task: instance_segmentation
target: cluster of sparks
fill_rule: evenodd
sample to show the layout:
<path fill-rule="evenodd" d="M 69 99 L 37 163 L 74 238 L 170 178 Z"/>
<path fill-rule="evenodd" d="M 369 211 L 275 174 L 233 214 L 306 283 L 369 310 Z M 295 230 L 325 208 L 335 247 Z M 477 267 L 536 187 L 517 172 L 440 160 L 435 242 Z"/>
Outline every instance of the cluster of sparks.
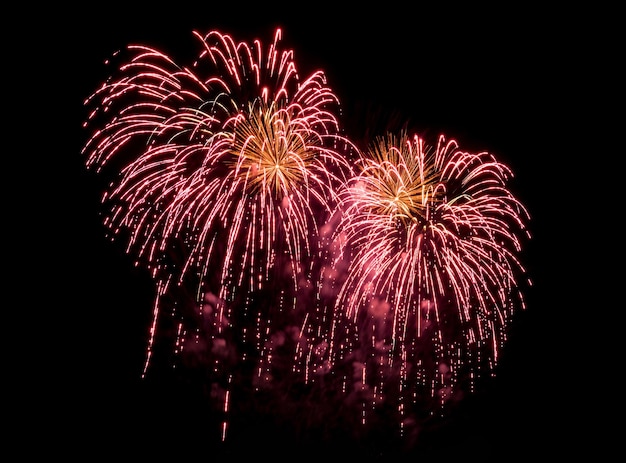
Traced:
<path fill-rule="evenodd" d="M 280 28 L 267 48 L 259 41 L 241 43 L 218 31 L 196 34 L 202 50 L 191 67 L 183 66 L 156 49 L 129 45 L 115 74 L 84 102 L 92 110 L 84 127 L 96 127 L 82 149 L 88 168 L 113 177 L 102 199 L 109 211 L 104 224 L 153 275 L 156 291 L 144 376 L 150 367 L 158 331 L 166 312 L 174 322 L 176 355 L 205 350 L 205 368 L 226 412 L 233 394 L 235 364 L 249 364 L 254 388 L 268 388 L 275 380 L 277 353 L 287 351 L 289 372 L 309 385 L 332 376 L 340 389 L 358 391 L 363 409 L 373 409 L 393 396 L 402 428 L 410 422 L 418 403 L 433 398 L 441 406 L 458 390 L 470 388 L 484 370 L 493 372 L 512 314 L 525 304 L 518 280 L 526 273 L 518 259 L 529 213 L 506 187 L 512 172 L 488 153 L 469 154 L 441 135 L 434 147 L 413 133 L 384 134 L 363 150 L 341 131 L 339 100 L 327 84 L 322 70 L 301 79 L 292 50 L 282 50 Z M 189 293 L 193 304 L 182 303 Z"/>

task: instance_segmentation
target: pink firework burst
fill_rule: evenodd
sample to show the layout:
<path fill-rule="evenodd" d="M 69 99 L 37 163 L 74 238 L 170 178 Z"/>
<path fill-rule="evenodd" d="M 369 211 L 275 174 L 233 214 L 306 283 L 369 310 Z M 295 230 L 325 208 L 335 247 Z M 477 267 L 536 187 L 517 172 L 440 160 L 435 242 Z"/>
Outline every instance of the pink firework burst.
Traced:
<path fill-rule="evenodd" d="M 112 172 L 113 179 L 102 200 L 111 209 L 105 222 L 115 237 L 128 241 L 127 252 L 136 254 L 138 263 L 149 267 L 157 283 L 153 323 L 145 368 L 149 366 L 154 339 L 163 305 L 173 300 L 192 283 L 195 312 L 178 318 L 176 347 L 181 350 L 201 339 L 199 327 L 210 327 L 208 350 L 220 357 L 227 331 L 243 316 L 253 328 L 242 328 L 236 337 L 250 340 L 262 357 L 274 315 L 253 311 L 251 301 L 270 286 L 273 310 L 295 307 L 297 292 L 309 283 L 317 248 L 318 225 L 335 208 L 337 188 L 351 169 L 341 153 L 350 144 L 341 136 L 336 115 L 340 105 L 320 70 L 301 80 L 292 51 L 281 49 L 281 30 L 277 28 L 272 42 L 266 47 L 260 41 L 240 42 L 219 31 L 196 35 L 202 50 L 191 67 L 179 65 L 174 59 L 150 47 L 132 45 L 126 49 L 127 56 L 116 72 L 84 102 L 92 111 L 85 126 L 95 128 L 83 149 L 88 169 Z M 195 326 L 182 321 L 196 318 Z"/>
<path fill-rule="evenodd" d="M 354 176 L 341 193 L 341 219 L 333 234 L 335 268 L 346 269 L 334 272 L 325 284 L 335 283 L 334 318 L 330 331 L 326 361 L 336 368 L 348 364 L 346 377 L 355 379 L 366 409 L 395 400 L 402 425 L 415 422 L 415 413 L 445 405 L 464 391 L 472 390 L 476 380 L 484 371 L 492 372 L 506 338 L 508 325 L 515 310 L 524 308 L 524 298 L 518 282 L 525 271 L 518 258 L 522 245 L 522 235 L 529 237 L 526 225 L 530 215 L 507 187 L 512 174 L 510 169 L 486 152 L 474 154 L 461 150 L 456 141 L 440 136 L 434 148 L 417 135 L 411 137 L 405 132 L 380 137 L 360 156 Z"/>

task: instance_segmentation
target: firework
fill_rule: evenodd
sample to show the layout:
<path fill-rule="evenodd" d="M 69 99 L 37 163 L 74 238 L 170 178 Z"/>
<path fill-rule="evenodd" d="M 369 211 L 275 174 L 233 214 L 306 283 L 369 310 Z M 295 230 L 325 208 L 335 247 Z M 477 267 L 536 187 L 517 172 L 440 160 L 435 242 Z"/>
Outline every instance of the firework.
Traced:
<path fill-rule="evenodd" d="M 360 390 L 373 407 L 394 395 L 402 423 L 409 419 L 411 406 L 418 404 L 424 409 L 431 409 L 430 398 L 444 406 L 458 389 L 470 390 L 483 371 L 493 371 L 506 336 L 506 329 L 516 308 L 524 308 L 524 298 L 518 280 L 525 272 L 517 256 L 521 250 L 521 235 L 527 234 L 528 212 L 506 187 L 512 175 L 510 169 L 486 152 L 474 154 L 460 150 L 456 141 L 440 136 L 435 148 L 426 145 L 422 138 L 402 132 L 378 138 L 360 157 L 356 174 L 341 193 L 342 216 L 334 235 L 334 263 L 345 267 L 347 271 L 334 274 L 331 280 L 337 287 L 334 303 L 334 321 L 329 336 L 327 359 L 331 365 L 351 364 L 345 377 L 357 377 Z"/>
<path fill-rule="evenodd" d="M 185 346 L 198 337 L 197 327 L 210 325 L 212 352 L 223 350 L 226 331 L 245 316 L 253 327 L 236 335 L 250 339 L 258 351 L 264 350 L 273 315 L 250 310 L 251 300 L 268 296 L 255 296 L 271 285 L 273 307 L 293 307 L 298 289 L 309 280 L 317 250 L 318 222 L 333 210 L 337 188 L 350 168 L 340 151 L 349 143 L 340 134 L 337 118 L 339 103 L 320 70 L 301 80 L 292 51 L 281 49 L 281 29 L 276 30 L 274 38 L 266 49 L 260 41 L 240 42 L 216 30 L 204 35 L 194 33 L 202 49 L 192 67 L 179 65 L 175 60 L 153 48 L 133 45 L 114 57 L 122 62 L 113 75 L 84 102 L 92 110 L 85 127 L 95 127 L 83 150 L 88 169 L 111 173 L 114 178 L 102 199 L 109 209 L 105 222 L 115 238 L 127 241 L 127 252 L 136 254 L 138 264 L 148 266 L 155 280 L 157 290 L 146 369 L 150 361 L 159 316 L 168 300 L 180 310 L 177 298 L 191 286 L 196 312 L 179 317 L 176 346 Z M 194 328 L 181 320 L 199 319 Z"/>
<path fill-rule="evenodd" d="M 529 214 L 507 187 L 513 172 L 487 151 L 474 154 L 461 150 L 456 141 L 440 136 L 434 147 L 406 131 L 377 138 L 368 149 L 360 152 L 342 132 L 339 122 L 339 101 L 320 70 L 301 79 L 293 51 L 282 48 L 279 28 L 270 43 L 238 41 L 218 31 L 195 35 L 201 50 L 189 67 L 153 48 L 133 44 L 113 57 L 118 64 L 112 76 L 84 102 L 90 111 L 85 127 L 92 131 L 82 151 L 87 168 L 112 179 L 103 196 L 106 226 L 156 281 L 153 315 L 143 375 L 154 360 L 159 333 L 168 332 L 174 357 L 192 370 L 194 361 L 222 412 L 229 413 L 235 393 L 276 389 L 276 409 L 293 390 L 309 392 L 311 414 L 350 409 L 361 425 L 375 423 L 377 414 L 393 403 L 403 434 L 437 409 L 442 410 L 497 364 L 512 315 L 525 305 L 521 283 L 525 270 L 518 258 Z M 327 414 L 312 421 L 327 423 Z M 345 426 L 352 430 L 355 423 L 349 419 Z M 220 423 L 225 437 L 227 419 Z"/>

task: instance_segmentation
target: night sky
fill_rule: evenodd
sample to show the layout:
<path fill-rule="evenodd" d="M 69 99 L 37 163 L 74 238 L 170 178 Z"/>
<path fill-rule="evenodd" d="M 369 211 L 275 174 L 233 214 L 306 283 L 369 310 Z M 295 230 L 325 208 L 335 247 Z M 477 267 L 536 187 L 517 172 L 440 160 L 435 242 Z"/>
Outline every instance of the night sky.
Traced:
<path fill-rule="evenodd" d="M 148 459 L 171 452 L 177 462 L 189 457 L 212 461 L 216 457 L 243 456 L 260 461 L 301 461 L 306 455 L 314 461 L 332 457 L 387 462 L 384 457 L 479 461 L 550 456 L 572 448 L 573 421 L 564 397 L 575 379 L 575 354 L 564 345 L 561 322 L 570 310 L 555 279 L 561 251 L 552 245 L 560 219 L 546 203 L 554 192 L 558 166 L 564 156 L 563 125 L 573 104 L 564 85 L 584 39 L 576 27 L 562 24 L 563 12 L 556 11 L 429 8 L 404 11 L 391 6 L 340 13 L 322 5 L 300 4 L 296 10 L 268 7 L 262 10 L 232 4 L 213 6 L 189 6 L 187 2 L 174 2 L 170 5 L 135 8 L 101 6 L 101 10 L 75 10 L 75 20 L 63 32 L 63 54 L 70 52 L 65 81 L 70 93 L 63 103 L 71 114 L 71 140 L 60 154 L 64 180 L 57 185 L 62 196 L 62 246 L 53 247 L 54 258 L 66 263 L 68 270 L 53 276 L 63 322 L 55 338 L 63 341 L 53 375 L 60 389 L 48 418 L 66 413 L 69 425 L 54 445 L 63 454 L 76 454 L 90 461 L 94 455 Z M 442 132 L 460 142 L 461 148 L 477 151 L 488 150 L 513 169 L 512 189 L 530 212 L 531 241 L 525 243 L 522 260 L 534 285 L 527 293 L 527 310 L 518 314 L 494 378 L 439 425 L 428 430 L 418 444 L 391 448 L 341 435 L 308 434 L 297 427 L 298 418 L 249 415 L 226 447 L 218 442 L 206 398 L 192 385 L 162 370 L 141 380 L 153 300 L 152 282 L 145 269 L 133 267 L 133 258 L 124 253 L 122 243 L 108 241 L 101 220 L 100 193 L 105 180 L 85 170 L 80 150 L 88 135 L 80 126 L 87 115 L 81 102 L 109 76 L 103 63 L 115 51 L 132 43 L 150 45 L 190 65 L 199 48 L 191 31 L 221 30 L 240 40 L 260 39 L 268 44 L 277 26 L 283 29 L 283 45 L 293 48 L 302 76 L 321 67 L 327 75 L 329 85 L 341 101 L 344 127 L 352 134 L 370 134 L 402 121 L 431 138 Z M 555 429 L 568 430 L 561 436 Z"/>

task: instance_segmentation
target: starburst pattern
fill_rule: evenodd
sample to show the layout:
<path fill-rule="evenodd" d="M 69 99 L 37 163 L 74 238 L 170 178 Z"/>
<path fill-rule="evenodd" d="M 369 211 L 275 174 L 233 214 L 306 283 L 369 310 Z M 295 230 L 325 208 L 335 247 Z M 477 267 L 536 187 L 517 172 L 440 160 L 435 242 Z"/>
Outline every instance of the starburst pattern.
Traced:
<path fill-rule="evenodd" d="M 273 316 L 266 313 L 252 313 L 250 301 L 269 284 L 276 290 L 275 307 L 294 306 L 299 285 L 309 277 L 317 247 L 318 221 L 331 211 L 337 198 L 335 192 L 350 167 L 338 150 L 348 143 L 341 135 L 336 115 L 340 106 L 320 70 L 301 81 L 291 50 L 280 50 L 281 32 L 279 28 L 266 50 L 260 41 L 240 42 L 215 30 L 205 35 L 195 34 L 203 48 L 192 68 L 179 65 L 173 59 L 155 49 L 142 46 L 128 46 L 128 56 L 113 76 L 85 102 L 93 109 L 88 122 L 98 128 L 83 149 L 88 168 L 102 172 L 108 167 L 114 178 L 102 201 L 111 208 L 105 223 L 117 238 L 127 239 L 129 252 L 135 252 L 139 263 L 149 266 L 157 283 L 152 342 L 164 302 L 190 283 L 195 289 L 201 323 L 212 325 L 211 337 L 233 326 L 240 310 L 255 321 L 256 329 L 241 335 L 250 337 L 261 350 Z M 196 336 L 182 320 L 194 318 L 186 314 L 179 323 L 177 346 Z M 287 274 L 291 289 L 280 286 Z M 150 347 L 145 368 L 150 361 Z"/>
<path fill-rule="evenodd" d="M 525 307 L 519 280 L 525 271 L 518 258 L 522 243 L 519 234 L 527 233 L 528 212 L 506 187 L 513 173 L 486 151 L 474 154 L 461 150 L 456 141 L 440 136 L 435 147 L 430 147 L 417 135 L 410 137 L 405 133 L 380 137 L 361 155 L 356 174 L 341 193 L 342 216 L 333 237 L 335 265 L 344 265 L 346 272 L 334 273 L 330 284 L 335 284 L 334 321 L 329 333 L 327 361 L 332 365 L 340 365 L 348 359 L 361 370 L 359 382 L 374 407 L 394 395 L 402 419 L 409 414 L 410 404 L 434 397 L 442 406 L 460 389 L 470 390 L 478 376 L 494 369 L 514 311 Z"/>

